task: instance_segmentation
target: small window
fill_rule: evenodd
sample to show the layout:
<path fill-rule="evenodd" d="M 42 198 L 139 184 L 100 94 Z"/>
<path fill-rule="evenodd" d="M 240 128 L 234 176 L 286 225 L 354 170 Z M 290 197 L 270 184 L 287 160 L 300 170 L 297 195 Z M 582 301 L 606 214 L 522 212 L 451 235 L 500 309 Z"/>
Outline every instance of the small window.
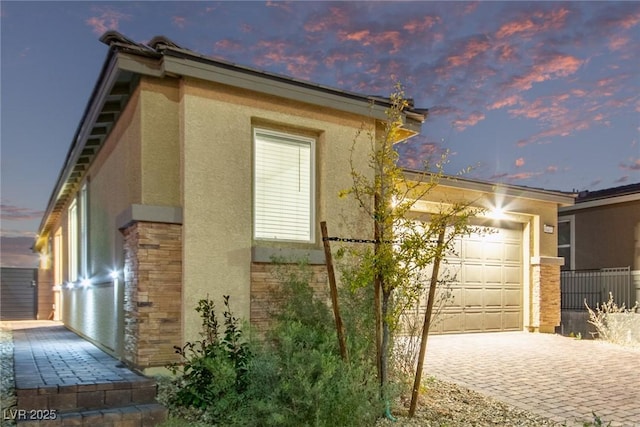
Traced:
<path fill-rule="evenodd" d="M 74 282 L 78 280 L 78 212 L 76 200 L 74 198 L 68 210 L 68 228 L 67 232 L 68 244 L 68 279 L 70 282 Z"/>
<path fill-rule="evenodd" d="M 315 233 L 314 221 L 315 197 L 314 167 L 315 139 L 259 129 L 254 129 L 254 239 L 313 242 Z"/>
<path fill-rule="evenodd" d="M 572 221 L 568 219 L 569 220 L 558 220 L 558 256 L 564 258 L 564 265 L 560 268 L 563 270 L 572 270 L 574 261 L 572 255 L 573 238 L 572 233 Z"/>
<path fill-rule="evenodd" d="M 79 263 L 80 273 L 84 279 L 89 276 L 88 267 L 88 197 L 87 184 L 85 183 L 82 187 L 80 193 L 80 202 L 79 229 L 80 246 Z"/>
<path fill-rule="evenodd" d="M 54 273 L 54 285 L 61 285 L 63 282 L 63 268 L 62 229 L 60 228 L 55 232 L 53 241 Z"/>

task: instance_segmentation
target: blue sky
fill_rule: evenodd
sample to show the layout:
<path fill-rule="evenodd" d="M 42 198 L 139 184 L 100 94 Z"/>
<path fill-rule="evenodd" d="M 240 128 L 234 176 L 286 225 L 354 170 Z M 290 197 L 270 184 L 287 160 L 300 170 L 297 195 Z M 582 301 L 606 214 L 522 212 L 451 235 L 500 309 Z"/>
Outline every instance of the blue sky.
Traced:
<path fill-rule="evenodd" d="M 401 148 L 402 160 L 407 166 L 418 166 L 430 154 L 450 149 L 449 173 L 473 166 L 468 177 L 561 191 L 593 190 L 640 182 L 640 2 L 195 2 L 4 2 L 0 3 L 1 71 L 1 141 L 2 265 L 36 265 L 28 250 L 108 49 L 97 40 L 103 32 L 114 29 L 141 43 L 162 34 L 184 47 L 217 58 L 365 94 L 389 95 L 395 81 L 402 82 L 417 106 L 431 109 L 422 134 Z"/>

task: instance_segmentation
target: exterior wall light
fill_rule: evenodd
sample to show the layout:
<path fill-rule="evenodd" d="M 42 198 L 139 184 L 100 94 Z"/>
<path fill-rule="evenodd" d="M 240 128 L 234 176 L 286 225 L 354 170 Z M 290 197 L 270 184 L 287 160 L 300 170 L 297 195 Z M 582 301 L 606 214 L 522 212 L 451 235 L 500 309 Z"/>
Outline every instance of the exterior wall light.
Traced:
<path fill-rule="evenodd" d="M 115 280 L 119 278 L 119 271 L 117 270 L 114 270 L 110 271 L 109 275 L 111 279 Z"/>
<path fill-rule="evenodd" d="M 80 286 L 84 288 L 86 288 L 90 286 L 91 284 L 91 280 L 88 278 L 83 278 L 80 283 Z"/>

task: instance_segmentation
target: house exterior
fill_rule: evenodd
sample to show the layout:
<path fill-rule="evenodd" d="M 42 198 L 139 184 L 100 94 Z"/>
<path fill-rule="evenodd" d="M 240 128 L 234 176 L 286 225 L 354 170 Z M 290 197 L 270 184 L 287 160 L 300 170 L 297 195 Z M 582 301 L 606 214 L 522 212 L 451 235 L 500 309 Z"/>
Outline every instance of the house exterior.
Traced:
<path fill-rule="evenodd" d="M 387 101 L 267 73 L 205 57 L 158 36 L 145 46 L 109 31 L 101 39 L 110 50 L 49 201 L 35 246 L 42 259 L 39 274 L 41 306 L 54 307 L 54 318 L 128 364 L 148 374 L 175 360 L 174 346 L 198 338 L 200 319 L 194 309 L 200 299 L 208 296 L 221 304 L 223 295 L 230 295 L 233 312 L 258 324 L 264 322 L 272 284 L 273 256 L 309 259 L 317 287 L 327 284 L 319 221 L 327 221 L 331 234 L 350 237 L 368 223 L 355 202 L 338 198 L 338 193 L 352 185 L 350 157 L 358 170 L 367 171 L 368 137 L 359 131 L 363 125 L 372 129 L 386 118 Z M 417 209 L 427 213 L 434 203 L 468 197 L 476 203 L 502 203 L 505 216 L 489 221 L 510 231 L 509 238 L 518 242 L 510 251 L 519 267 L 511 270 L 509 286 L 518 288 L 516 294 L 503 291 L 518 308 L 514 328 L 550 332 L 559 323 L 559 259 L 555 255 L 555 236 L 544 234 L 545 225 L 556 226 L 557 208 L 571 203 L 569 196 L 558 193 L 450 179 Z M 419 133 L 427 111 L 411 107 L 404 111 L 403 140 Z M 484 258 L 481 266 L 493 266 L 495 260 Z M 474 287 L 481 294 L 485 285 Z M 500 266 L 493 273 L 507 271 Z"/>
<path fill-rule="evenodd" d="M 594 191 L 585 191 L 578 194 L 574 205 L 560 208 L 558 214 L 558 254 L 565 258 L 564 270 L 592 270 L 628 268 L 635 287 L 635 299 L 640 301 L 640 183 Z M 633 301 L 626 301 L 627 305 L 633 305 Z"/>

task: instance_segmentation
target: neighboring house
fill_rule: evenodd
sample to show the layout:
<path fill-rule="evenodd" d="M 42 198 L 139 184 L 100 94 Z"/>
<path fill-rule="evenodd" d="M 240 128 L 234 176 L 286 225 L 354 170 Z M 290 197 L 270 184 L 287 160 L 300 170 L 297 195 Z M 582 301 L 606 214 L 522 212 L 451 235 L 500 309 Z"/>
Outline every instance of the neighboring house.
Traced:
<path fill-rule="evenodd" d="M 564 270 L 592 270 L 629 268 L 636 288 L 635 298 L 640 301 L 640 183 L 594 191 L 583 191 L 578 194 L 574 206 L 564 207 L 559 210 L 558 227 L 558 255 L 565 258 Z M 634 302 L 625 301 L 628 305 Z"/>
<path fill-rule="evenodd" d="M 44 261 L 39 270 L 40 300 L 55 305 L 55 318 L 135 368 L 148 372 L 176 359 L 173 346 L 198 338 L 201 322 L 194 309 L 199 299 L 209 296 L 221 305 L 222 295 L 230 295 L 233 312 L 260 325 L 270 302 L 272 256 L 309 259 L 318 287 L 327 283 L 318 222 L 327 221 L 331 235 L 371 238 L 370 222 L 352 201 L 339 199 L 338 193 L 352 185 L 350 156 L 359 170 L 366 170 L 369 143 L 362 126 L 372 127 L 386 119 L 387 101 L 330 88 L 207 58 L 158 36 L 144 46 L 110 31 L 100 39 L 111 47 L 50 199 L 35 246 Z M 501 211 L 476 221 L 499 230 L 488 239 L 475 235 L 460 242 L 460 284 L 448 326 L 442 331 L 523 330 L 551 332 L 559 323 L 559 258 L 555 257 L 557 207 L 572 204 L 572 198 L 561 193 L 448 178 L 415 210 L 429 212 L 442 202 L 465 200 Z M 427 111 L 409 107 L 404 114 L 403 140 L 419 133 Z M 352 152 L 354 138 L 362 141 Z"/>

